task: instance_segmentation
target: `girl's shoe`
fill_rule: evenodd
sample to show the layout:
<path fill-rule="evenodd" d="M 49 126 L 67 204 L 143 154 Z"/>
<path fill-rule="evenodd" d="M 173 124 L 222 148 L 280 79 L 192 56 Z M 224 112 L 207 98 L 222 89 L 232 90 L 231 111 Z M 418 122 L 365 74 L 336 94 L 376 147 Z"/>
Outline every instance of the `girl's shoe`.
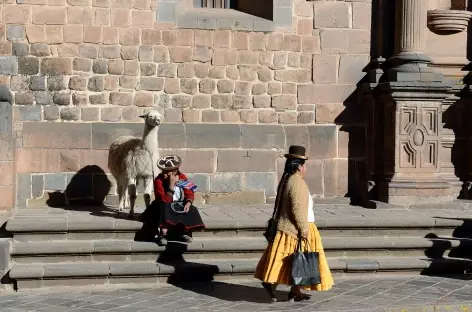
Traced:
<path fill-rule="evenodd" d="M 165 236 L 161 235 L 156 235 L 156 239 L 158 244 L 162 246 L 166 246 L 168 243 L 168 241 Z"/>
<path fill-rule="evenodd" d="M 273 303 L 277 302 L 276 294 L 276 284 L 271 284 L 263 282 L 262 285 L 263 287 L 269 295 Z"/>
<path fill-rule="evenodd" d="M 288 295 L 288 300 L 289 302 L 293 302 L 293 301 L 297 302 L 305 300 L 310 300 L 311 298 L 311 296 L 304 294 L 296 294 L 291 290 Z"/>
<path fill-rule="evenodd" d="M 191 237 L 188 235 L 184 235 L 182 236 L 185 242 L 187 243 L 191 243 L 193 241 L 192 237 Z"/>

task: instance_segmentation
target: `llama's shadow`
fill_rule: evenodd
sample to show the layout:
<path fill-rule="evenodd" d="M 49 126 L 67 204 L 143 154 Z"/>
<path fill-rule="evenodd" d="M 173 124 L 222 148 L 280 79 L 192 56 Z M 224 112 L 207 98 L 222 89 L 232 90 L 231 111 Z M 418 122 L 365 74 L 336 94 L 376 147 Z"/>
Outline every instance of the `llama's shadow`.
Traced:
<path fill-rule="evenodd" d="M 48 198 L 46 201 L 47 206 L 61 209 L 88 212 L 93 216 L 112 217 L 122 219 L 126 219 L 128 215 L 127 211 L 120 212 L 117 208 L 112 207 L 110 200 L 115 198 L 109 194 L 112 187 L 112 183 L 109 179 L 105 171 L 98 165 L 87 165 L 78 171 L 68 179 L 67 185 L 64 191 L 48 192 Z"/>

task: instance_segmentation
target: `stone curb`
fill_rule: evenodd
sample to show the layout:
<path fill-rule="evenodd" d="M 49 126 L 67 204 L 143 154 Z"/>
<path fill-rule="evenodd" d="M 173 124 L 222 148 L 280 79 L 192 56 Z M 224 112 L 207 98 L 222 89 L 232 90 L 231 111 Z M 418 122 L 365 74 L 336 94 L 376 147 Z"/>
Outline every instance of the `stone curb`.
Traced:
<path fill-rule="evenodd" d="M 43 232 L 62 232 L 101 231 L 108 232 L 113 231 L 137 231 L 142 228 L 142 223 L 137 221 L 125 220 L 110 218 L 74 220 L 41 218 L 41 223 L 38 219 L 18 218 L 14 217 L 7 222 L 6 230 L 12 233 Z M 463 221 L 457 220 L 426 218 L 417 219 L 413 218 L 367 219 L 349 219 L 331 218 L 329 219 L 317 219 L 316 224 L 319 229 L 344 228 L 424 228 L 455 227 L 463 225 Z M 206 221 L 208 231 L 214 230 L 265 229 L 268 220 L 257 219 L 249 220 L 210 219 Z"/>
<path fill-rule="evenodd" d="M 154 276 L 159 275 L 164 276 L 176 273 L 185 273 L 185 270 L 194 270 L 207 269 L 214 270 L 216 274 L 251 274 L 255 271 L 259 258 L 251 259 L 211 260 L 198 260 L 198 263 L 194 262 L 184 262 L 173 265 L 151 262 L 134 262 L 90 263 L 41 264 L 25 265 L 14 265 L 9 274 L 11 278 L 19 280 L 28 280 L 56 278 L 64 278 L 122 276 Z M 386 258 L 376 261 L 364 259 L 353 259 L 331 258 L 328 259 L 329 266 L 332 271 L 355 272 L 357 271 L 370 272 L 404 270 L 421 270 L 429 267 L 429 261 L 416 258 Z"/>

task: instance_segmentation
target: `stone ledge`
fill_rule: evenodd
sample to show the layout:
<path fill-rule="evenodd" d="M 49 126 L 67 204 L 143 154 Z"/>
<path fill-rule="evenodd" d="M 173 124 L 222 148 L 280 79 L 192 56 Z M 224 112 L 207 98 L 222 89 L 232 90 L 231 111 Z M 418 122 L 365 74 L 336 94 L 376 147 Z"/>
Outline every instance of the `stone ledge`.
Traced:
<path fill-rule="evenodd" d="M 206 270 L 207 273 L 212 273 L 219 275 L 251 274 L 255 271 L 259 258 L 249 259 L 222 260 L 200 261 L 196 263 L 182 262 L 169 265 L 159 263 L 149 262 L 121 263 L 72 264 L 16 265 L 10 270 L 10 277 L 16 280 L 30 280 L 76 278 L 85 277 L 136 276 L 154 276 L 158 275 L 165 276 L 171 275 L 176 273 L 183 275 L 197 269 Z M 416 257 L 379 257 L 370 259 L 354 258 L 350 259 L 338 258 L 328 258 L 328 263 L 331 270 L 335 272 L 355 272 L 361 271 L 365 272 L 422 270 L 430 267 L 432 262 L 436 263 L 450 264 L 458 262 L 453 259 L 424 259 Z"/>
<path fill-rule="evenodd" d="M 16 216 L 9 220 L 6 226 L 6 230 L 14 234 L 35 233 L 52 233 L 89 232 L 135 232 L 142 228 L 142 223 L 137 221 L 108 218 L 104 217 L 99 219 L 88 218 L 81 220 L 69 220 L 65 217 L 62 219 L 57 219 L 40 216 L 41 222 L 38 222 L 38 218 L 25 216 Z M 463 225 L 463 220 L 459 219 L 443 219 L 428 217 L 419 218 L 415 217 L 410 218 L 392 217 L 390 218 L 379 218 L 375 219 L 371 218 L 348 219 L 336 218 L 317 219 L 316 224 L 319 229 L 359 229 L 366 228 L 373 229 L 378 228 L 382 229 L 389 228 L 425 228 L 430 229 L 443 227 L 448 228 L 455 227 Z M 244 219 L 240 220 L 220 218 L 203 218 L 207 226 L 207 231 L 222 230 L 234 230 L 243 229 L 264 230 L 266 226 L 269 215 L 265 218 Z"/>
<path fill-rule="evenodd" d="M 230 9 L 191 9 L 178 16 L 177 21 L 177 26 L 180 28 L 199 29 L 218 30 L 227 30 L 257 32 L 270 32 L 274 30 L 276 24 L 272 21 L 242 12 Z"/>
<path fill-rule="evenodd" d="M 113 254 L 146 253 L 161 253 L 166 249 L 151 242 L 140 242 L 128 240 L 107 240 L 85 241 L 66 241 L 46 242 L 16 242 L 12 244 L 11 257 L 18 257 L 48 255 L 72 255 L 105 254 L 109 253 Z M 365 250 L 386 249 L 390 250 L 411 249 L 421 249 L 432 248 L 438 244 L 445 249 L 449 249 L 461 246 L 464 247 L 472 244 L 468 239 L 451 238 L 451 241 L 447 238 L 430 239 L 419 237 L 337 237 L 326 236 L 323 240 L 323 244 L 326 251 L 337 250 Z M 266 248 L 267 244 L 265 240 L 262 236 L 248 238 L 234 237 L 228 237 L 224 239 L 218 238 L 196 238 L 194 242 L 188 245 L 186 252 L 190 253 L 213 252 L 261 252 Z"/>

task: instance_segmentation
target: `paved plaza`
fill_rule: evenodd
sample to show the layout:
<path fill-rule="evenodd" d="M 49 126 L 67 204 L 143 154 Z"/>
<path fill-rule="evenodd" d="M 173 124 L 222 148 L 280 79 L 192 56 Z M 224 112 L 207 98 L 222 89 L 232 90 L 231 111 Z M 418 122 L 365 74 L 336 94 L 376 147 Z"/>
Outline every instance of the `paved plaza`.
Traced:
<path fill-rule="evenodd" d="M 60 292 L 38 291 L 27 291 L 16 293 L 0 293 L 0 312 L 11 312 L 41 311 L 48 312 L 90 312 L 107 311 L 111 312 L 194 311 L 202 312 L 219 311 L 265 311 L 269 312 L 282 311 L 376 311 L 420 312 L 447 311 L 472 311 L 472 281 L 467 280 L 467 275 L 460 278 L 448 278 L 420 276 L 416 277 L 400 277 L 385 279 L 355 279 L 337 280 L 336 285 L 330 292 L 314 293 L 310 301 L 295 303 L 286 302 L 287 289 L 282 287 L 278 292 L 279 302 L 274 304 L 267 303 L 267 296 L 257 281 L 242 283 L 212 282 L 174 286 L 167 285 L 151 288 L 119 289 L 99 288 L 89 289 L 64 289 Z"/>

